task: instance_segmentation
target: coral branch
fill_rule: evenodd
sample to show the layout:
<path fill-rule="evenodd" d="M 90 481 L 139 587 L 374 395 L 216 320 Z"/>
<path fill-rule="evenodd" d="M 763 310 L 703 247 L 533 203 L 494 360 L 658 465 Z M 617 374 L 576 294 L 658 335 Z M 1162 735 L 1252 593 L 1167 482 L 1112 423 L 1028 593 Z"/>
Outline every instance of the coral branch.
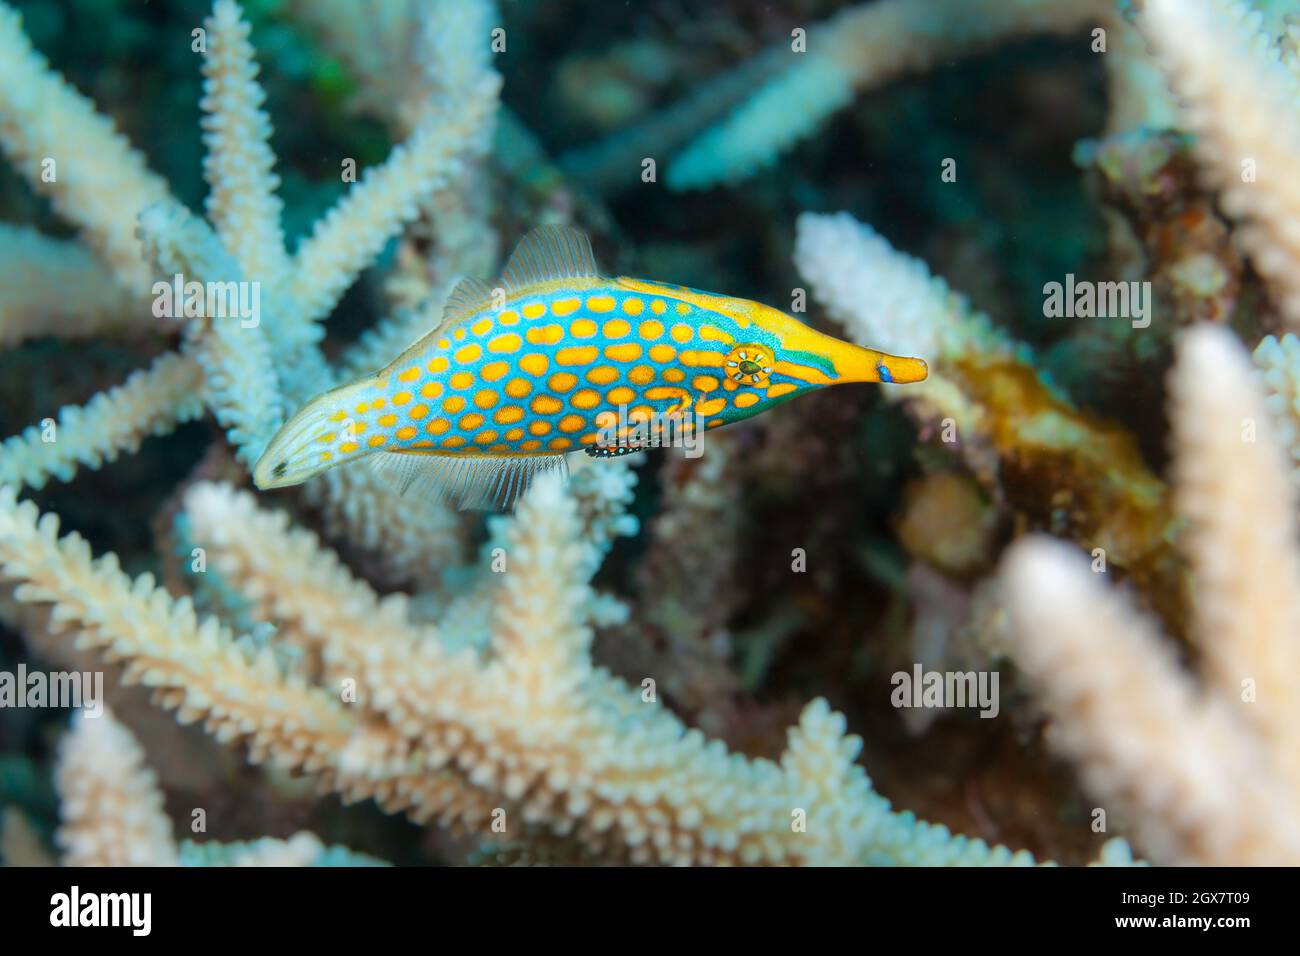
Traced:
<path fill-rule="evenodd" d="M 206 150 L 204 173 L 211 190 L 206 206 L 208 217 L 223 245 L 229 250 L 245 275 L 255 276 L 271 287 L 282 281 L 289 265 L 280 223 L 282 205 L 275 193 L 280 181 L 273 171 L 275 158 L 268 144 L 272 126 L 261 106 L 266 96 L 256 78 L 258 70 L 252 45 L 247 41 L 250 31 L 235 0 L 217 0 L 206 24 L 209 48 L 203 63 L 204 94 L 199 106 L 206 112 L 201 122 Z"/>
<path fill-rule="evenodd" d="M 49 196 L 60 216 L 81 228 L 89 244 L 97 250 L 127 288 L 144 291 L 149 278 L 134 231 L 137 215 L 149 205 L 171 199 L 166 182 L 148 170 L 142 158 L 115 129 L 112 121 L 96 112 L 92 103 L 72 88 L 35 52 L 22 30 L 20 17 L 8 4 L 0 3 L 0 147 L 36 191 Z"/>
<path fill-rule="evenodd" d="M 586 582 L 600 560 L 591 561 L 587 553 L 590 547 L 579 533 L 576 502 L 564 493 L 559 476 L 548 476 L 523 500 L 504 541 L 503 555 L 509 561 L 498 596 L 492 650 L 506 673 L 501 676 L 503 683 L 515 689 L 514 704 L 541 719 L 573 705 L 576 691 L 590 668 L 591 630 L 580 614 L 592 597 Z"/>
<path fill-rule="evenodd" d="M 1285 491 L 1285 475 L 1276 450 L 1241 446 L 1243 418 L 1263 415 L 1241 348 L 1221 329 L 1203 329 L 1187 334 L 1172 387 L 1180 503 L 1189 515 L 1188 550 L 1198 576 L 1198 612 L 1192 629 L 1205 649 L 1206 683 L 1203 691 L 1187 676 L 1147 618 L 1102 583 L 1083 558 L 1064 544 L 1030 540 L 1015 545 L 1005 560 L 1003 574 L 1017 662 L 1038 686 L 1053 720 L 1050 740 L 1079 765 L 1085 784 L 1109 806 L 1131 817 L 1146 848 L 1158 862 L 1233 865 L 1296 863 L 1300 858 L 1295 754 L 1300 748 L 1293 701 L 1284 688 L 1293 664 L 1298 651 L 1295 612 L 1297 554 Z M 1241 683 L 1243 673 L 1258 685 L 1258 697 Z"/>
<path fill-rule="evenodd" d="M 14 595 L 20 602 L 54 604 L 53 625 L 76 633 L 79 646 L 95 648 L 110 660 L 129 659 L 125 679 L 154 688 L 162 705 L 176 709 L 180 720 L 187 723 L 202 719 L 217 738 L 224 741 L 247 738 L 254 761 L 274 758 L 279 765 L 322 771 L 328 780 L 331 760 L 345 745 L 352 721 L 334 698 L 280 673 L 269 649 L 254 656 L 212 617 L 199 622 L 188 599 L 173 600 L 146 574 L 132 581 L 120 570 L 113 554 L 92 561 L 88 545 L 74 532 L 60 541 L 56 516 L 41 516 L 30 502 L 16 502 L 12 489 L 0 488 L 0 574 L 19 583 Z"/>
<path fill-rule="evenodd" d="M 255 462 L 284 418 L 280 392 L 260 314 L 247 318 L 240 315 L 209 315 L 209 294 L 205 290 L 203 314 L 190 317 L 186 325 L 188 345 L 204 371 L 207 401 L 247 465 Z M 250 299 L 258 282 L 246 278 L 207 224 L 176 203 L 147 208 L 140 218 L 138 230 L 152 260 L 164 277 L 180 275 L 185 283 L 195 282 L 219 289 L 227 305 L 233 300 L 243 302 L 247 289 L 250 303 L 257 300 Z M 181 314 L 181 302 L 173 302 L 178 318 Z"/>
<path fill-rule="evenodd" d="M 65 406 L 51 427 L 31 426 L 0 444 L 0 484 L 41 488 L 51 478 L 69 482 L 80 465 L 94 469 L 126 452 L 134 452 L 146 436 L 165 434 L 178 424 L 201 416 L 202 373 L 194 362 L 172 352 L 159 357 L 149 368 L 132 374 L 121 386 L 97 394 L 84 406 Z"/>
<path fill-rule="evenodd" d="M 1185 125 L 1197 134 L 1197 151 L 1208 180 L 1221 191 L 1221 204 L 1228 215 L 1244 223 L 1236 234 L 1260 273 L 1272 283 L 1278 294 L 1282 311 L 1294 328 L 1300 329 L 1300 183 L 1292 173 L 1294 157 L 1300 153 L 1300 125 L 1294 110 L 1297 85 L 1280 61 L 1272 39 L 1259 31 L 1259 20 L 1249 6 L 1232 0 L 1147 0 L 1137 20 L 1182 102 Z"/>
<path fill-rule="evenodd" d="M 988 484 L 999 483 L 1013 503 L 1043 527 L 1065 525 L 1087 548 L 1102 547 L 1110 560 L 1128 570 L 1147 593 L 1162 598 L 1161 613 L 1171 618 L 1180 617 L 1182 586 L 1169 544 L 1171 519 L 1160 480 L 1148 469 L 1131 436 L 1076 409 L 1046 383 L 1028 359 L 1028 350 L 1011 341 L 919 261 L 896 251 L 873 230 L 845 214 L 822 216 L 804 213 L 799 219 L 795 264 L 812 286 L 813 294 L 858 342 L 897 353 L 925 355 L 931 362 L 930 378 L 897 395 L 917 405 L 929 429 L 949 431 L 944 442 L 964 454 Z"/>
<path fill-rule="evenodd" d="M 1037 685 L 1053 722 L 1050 740 L 1056 749 L 1080 765 L 1084 782 L 1108 808 L 1131 815 L 1141 843 L 1156 861 L 1167 863 L 1270 864 L 1299 859 L 1280 837 L 1290 829 L 1287 807 L 1257 787 L 1258 753 L 1242 750 L 1240 728 L 1230 715 L 1202 700 L 1148 620 L 1098 581 L 1084 557 L 1062 544 L 1029 541 L 1013 547 L 1004 564 L 1008 604 L 1016 632 L 1015 659 Z"/>
<path fill-rule="evenodd" d="M 98 259 L 79 243 L 49 238 L 28 227 L 0 224 L 0 259 L 19 280 L 0 284 L 0 347 L 10 347 L 30 338 L 49 336 L 70 339 L 125 332 L 159 332 L 161 326 L 149 311 L 147 299 L 130 293 Z"/>
<path fill-rule="evenodd" d="M 419 212 L 419 202 L 460 170 L 462 162 L 459 155 L 478 132 L 486 112 L 494 107 L 499 78 L 494 75 L 453 108 L 432 112 L 402 145 L 397 147 L 382 166 L 368 171 L 322 219 L 295 254 L 286 291 L 285 314 L 297 315 L 304 322 L 324 318 L 361 269 L 366 267 L 401 226 L 414 220 Z"/>
<path fill-rule="evenodd" d="M 62 741 L 57 774 L 63 818 L 56 840 L 64 852 L 65 866 L 175 866 L 180 860 L 153 772 L 145 766 L 143 750 L 107 708 L 97 718 L 79 712 Z"/>
<path fill-rule="evenodd" d="M 856 6 L 808 30 L 806 53 L 783 44 L 789 65 L 762 86 L 725 119 L 689 143 L 670 165 L 667 181 L 671 188 L 679 190 L 702 188 L 747 177 L 820 128 L 831 115 L 848 104 L 857 93 L 911 70 L 919 70 L 1024 34 L 1072 32 L 1099 20 L 1107 7 L 1096 0 L 936 0 L 922 4 L 907 0 L 885 0 Z"/>
<path fill-rule="evenodd" d="M 508 665 L 479 662 L 473 650 L 450 652 L 432 633 L 411 627 L 403 597 L 377 598 L 365 584 L 355 581 L 303 531 L 286 531 L 284 519 L 259 514 L 244 494 L 199 485 L 191 493 L 189 512 L 197 537 L 208 541 L 226 577 L 253 590 L 275 613 L 319 637 L 335 674 L 355 674 L 363 703 L 421 746 L 411 753 L 438 782 L 446 820 L 475 789 L 499 794 L 497 807 L 517 807 L 524 823 L 575 836 L 604 855 L 645 862 L 708 863 L 842 863 L 889 859 L 898 862 L 1025 862 L 1029 857 L 961 838 L 889 811 L 852 760 L 861 742 L 843 735 L 843 722 L 821 701 L 812 702 L 781 766 L 728 753 L 625 684 L 599 671 L 587 670 L 562 711 L 545 718 L 523 703 L 536 695 L 515 683 Z M 533 576 L 553 567 L 565 545 L 548 537 L 527 540 L 507 574 Z M 481 825 L 481 797 L 462 809 L 477 816 L 459 819 L 464 826 Z M 529 493 L 537 509 L 552 492 L 544 484 Z M 820 775 L 827 760 L 837 768 L 828 780 Z M 578 647 L 583 643 L 573 635 L 559 646 Z M 513 652 L 508 644 L 497 644 L 502 655 Z M 807 828 L 791 825 L 806 816 Z"/>

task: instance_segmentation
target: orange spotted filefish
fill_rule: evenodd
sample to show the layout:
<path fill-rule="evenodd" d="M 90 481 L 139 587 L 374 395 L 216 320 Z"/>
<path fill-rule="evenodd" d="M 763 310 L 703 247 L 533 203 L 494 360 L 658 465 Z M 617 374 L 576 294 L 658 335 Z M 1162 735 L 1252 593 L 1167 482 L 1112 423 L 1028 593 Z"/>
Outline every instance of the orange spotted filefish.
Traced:
<path fill-rule="evenodd" d="M 894 356 L 838 340 L 762 303 L 642 279 L 601 277 L 584 233 L 549 225 L 530 232 L 518 245 L 497 285 L 464 278 L 449 294 L 442 322 L 381 371 L 314 397 L 279 430 L 254 468 L 254 483 L 263 490 L 298 484 L 330 468 L 364 458 L 406 488 L 417 479 L 468 507 L 507 507 L 539 472 L 566 468 L 566 455 L 577 450 L 602 458 L 637 450 L 637 425 L 677 417 L 682 427 L 711 429 L 749 418 L 797 395 L 832 384 L 859 382 L 909 383 L 926 379 L 927 365 L 922 359 Z"/>

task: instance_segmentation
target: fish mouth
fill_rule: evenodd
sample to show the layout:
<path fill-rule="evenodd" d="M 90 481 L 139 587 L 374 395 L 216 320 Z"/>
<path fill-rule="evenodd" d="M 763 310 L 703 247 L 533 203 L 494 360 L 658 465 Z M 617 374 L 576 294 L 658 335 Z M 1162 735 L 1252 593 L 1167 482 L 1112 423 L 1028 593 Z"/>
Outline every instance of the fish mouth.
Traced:
<path fill-rule="evenodd" d="M 923 381 L 928 377 L 928 364 L 921 358 L 886 355 L 881 354 L 877 369 L 877 373 L 881 382 L 896 384 L 905 384 Z"/>
<path fill-rule="evenodd" d="M 304 453 L 310 441 L 311 434 L 320 429 L 319 412 L 312 403 L 307 406 L 285 423 L 275 435 L 254 466 L 252 475 L 254 486 L 260 490 L 270 490 L 300 484 L 316 473 L 306 462 Z"/>
<path fill-rule="evenodd" d="M 300 484 L 345 460 L 338 455 L 323 460 L 316 452 L 330 450 L 315 443 L 324 433 L 337 430 L 338 414 L 356 402 L 357 394 L 371 386 L 371 380 L 363 380 L 330 390 L 312 399 L 287 420 L 275 434 L 253 468 L 253 483 L 260 490 L 271 490 Z"/>
<path fill-rule="evenodd" d="M 264 491 L 288 486 L 294 484 L 295 480 L 288 475 L 289 461 L 279 452 L 272 454 L 273 449 L 268 449 L 258 460 L 254 467 L 252 477 L 255 487 Z M 281 456 L 281 461 L 276 461 L 276 456 Z"/>

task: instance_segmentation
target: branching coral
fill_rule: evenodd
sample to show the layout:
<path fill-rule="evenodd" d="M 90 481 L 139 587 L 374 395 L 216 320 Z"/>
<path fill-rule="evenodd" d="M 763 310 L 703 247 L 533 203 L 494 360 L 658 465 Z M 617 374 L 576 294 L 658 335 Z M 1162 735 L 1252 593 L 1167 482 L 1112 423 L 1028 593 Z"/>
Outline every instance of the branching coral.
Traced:
<path fill-rule="evenodd" d="M 405 137 L 442 111 L 461 116 L 465 101 L 501 83 L 492 65 L 495 30 L 500 30 L 495 4 L 487 0 L 384 0 L 364 15 L 365 25 L 357 25 L 358 7 L 346 0 L 317 0 L 293 5 L 297 16 L 319 34 L 326 47 L 350 64 L 366 81 L 355 105 L 388 123 L 397 136 Z M 495 264 L 497 245 L 491 221 L 491 185 L 485 158 L 492 141 L 495 116 L 490 112 L 467 117 L 466 146 L 446 188 L 435 191 L 421 203 L 418 223 L 407 233 L 393 274 L 385 282 L 393 304 L 405 309 L 441 308 L 446 293 L 442 286 L 465 275 L 490 274 Z M 372 44 L 357 44 L 358 30 L 373 38 Z M 413 245 L 429 245 L 427 252 L 415 253 Z"/>
<path fill-rule="evenodd" d="M 78 242 L 54 240 L 30 228 L 0 224 L 0 258 L 14 273 L 24 276 L 22 283 L 7 283 L 0 288 L 0 346 L 9 347 L 57 328 L 66 338 L 80 338 L 115 332 L 157 332 L 157 323 L 145 304 L 116 282 L 111 273 L 93 254 Z"/>
<path fill-rule="evenodd" d="M 269 347 L 259 316 L 228 315 L 217 317 L 205 312 L 186 321 L 186 350 L 203 370 L 208 404 L 247 464 L 252 465 L 284 418 L 284 411 Z M 185 276 L 185 280 L 237 289 L 246 281 L 239 267 L 206 223 L 194 217 L 180 204 L 163 203 L 152 206 L 140 213 L 138 235 L 161 276 Z"/>
<path fill-rule="evenodd" d="M 281 679 L 274 656 L 267 648 L 258 653 L 250 642 L 236 643 L 213 617 L 199 623 L 188 599 L 174 601 L 146 575 L 132 582 L 118 567 L 114 554 L 92 561 L 88 545 L 74 534 L 59 542 L 56 516 L 40 517 L 29 501 L 16 505 L 12 492 L 5 494 L 0 525 L 6 577 L 20 583 L 13 596 L 23 602 L 58 601 L 50 625 L 63 630 L 76 626 L 79 646 L 96 649 L 112 660 L 129 658 L 126 679 L 155 688 L 162 703 L 177 709 L 183 722 L 210 716 L 210 729 L 221 740 L 251 735 L 251 751 L 256 760 L 273 751 L 284 763 L 317 769 L 329 763 L 328 755 L 344 743 L 351 720 L 330 698 L 291 679 Z"/>
<path fill-rule="evenodd" d="M 1177 619 L 1181 586 L 1167 541 L 1171 522 L 1160 480 L 1150 472 L 1128 434 L 1077 409 L 1044 381 L 1028 360 L 1028 350 L 1012 341 L 918 261 L 893 250 L 875 231 L 844 214 L 829 216 L 806 214 L 800 218 L 795 260 L 819 300 L 846 326 L 852 338 L 875 347 L 931 357 L 931 377 L 902 398 L 919 407 L 925 430 L 965 457 L 974 471 L 1034 522 L 1074 536 L 1089 548 L 1101 547 L 1113 562 L 1131 572 L 1147 591 L 1163 600 L 1162 613 Z"/>
<path fill-rule="evenodd" d="M 1280 337 L 1266 336 L 1254 351 L 1255 362 L 1262 372 L 1268 391 L 1268 404 L 1281 442 L 1289 452 L 1293 463 L 1292 472 L 1293 483 L 1300 487 L 1300 338 L 1289 333 Z"/>
<path fill-rule="evenodd" d="M 57 837 L 67 866 L 165 866 L 177 864 L 177 853 L 154 777 L 143 765 L 143 753 L 134 739 L 107 710 L 100 717 L 78 719 L 63 741 L 57 782 L 62 796 L 63 823 Z"/>
<path fill-rule="evenodd" d="M 858 94 L 907 72 L 921 70 L 1017 37 L 1039 33 L 1069 33 L 1106 20 L 1109 5 L 1101 0 L 944 0 L 922 3 L 907 0 L 886 0 L 855 6 L 779 45 L 717 79 L 684 101 L 628 131 L 569 156 L 564 163 L 575 177 L 612 188 L 637 182 L 641 158 L 675 150 L 682 141 L 693 137 L 670 163 L 666 181 L 672 189 L 696 189 L 745 178 L 820 128 L 830 116 L 846 106 Z M 728 113 L 719 123 L 695 135 L 721 113 Z"/>
<path fill-rule="evenodd" d="M 173 201 L 164 186 L 94 107 L 46 67 L 22 34 L 17 13 L 0 6 L 0 40 L 5 66 L 0 76 L 0 143 L 36 189 L 48 192 L 60 213 L 77 225 L 128 291 L 140 290 L 135 308 L 143 308 L 149 260 L 157 277 L 168 282 L 179 272 L 188 281 L 239 282 L 258 286 L 261 316 L 252 319 L 193 317 L 186 322 L 186 351 L 203 369 L 203 394 L 247 462 L 255 458 L 285 410 L 284 405 L 329 384 L 332 375 L 315 346 L 319 321 L 392 235 L 419 213 L 417 204 L 459 167 L 458 152 L 478 136 L 500 81 L 493 73 L 460 90 L 461 98 L 434 107 L 381 168 L 367 171 L 290 258 L 283 253 L 266 119 L 246 27 L 233 0 L 220 0 L 208 25 L 211 50 L 205 63 L 205 138 L 213 229 Z M 449 542 L 448 554 L 456 553 L 458 536 L 442 508 L 421 509 L 420 520 L 392 520 L 407 513 L 390 489 L 363 472 L 342 480 L 322 480 L 308 492 L 323 505 L 335 527 L 367 546 L 379 546 L 398 576 L 428 581 L 429 541 Z M 193 414 L 188 400 L 169 415 L 164 403 L 175 394 L 152 376 L 134 383 L 138 400 L 117 410 L 138 412 L 138 422 L 117 422 L 109 434 L 79 432 L 86 419 L 73 416 L 58 438 L 74 449 L 98 448 L 111 459 L 113 437 L 157 433 Z M 29 441 L 11 446 L 6 473 L 14 477 L 41 474 L 52 459 L 70 463 L 86 453 L 43 450 Z M 71 332 L 123 297 L 115 292 L 104 302 L 86 301 L 65 327 Z M 69 157 L 63 173 L 51 181 L 42 176 L 41 157 Z M 62 464 L 55 473 L 65 480 L 72 472 Z"/>
<path fill-rule="evenodd" d="M 1300 290 L 1296 279 L 1300 250 L 1296 224 L 1300 219 L 1300 193 L 1290 173 L 1291 160 L 1300 146 L 1300 131 L 1291 109 L 1298 91 L 1294 45 L 1295 23 L 1281 15 L 1289 11 L 1286 4 L 1248 4 L 1239 0 L 1149 0 L 1141 6 L 1137 22 L 1182 104 L 1180 123 L 1195 135 L 1196 152 L 1206 181 L 1217 190 L 1221 208 L 1240 224 L 1233 235 L 1272 289 L 1284 320 L 1294 329 L 1300 321 Z M 1295 398 L 1300 388 L 1300 363 L 1295 356 L 1295 336 L 1266 337 L 1255 350 L 1256 364 L 1264 370 L 1270 393 L 1270 404 L 1285 444 L 1300 461 Z"/>
<path fill-rule="evenodd" d="M 1299 86 L 1279 57 L 1276 37 L 1261 30 L 1262 16 L 1240 0 L 1145 0 L 1138 22 L 1183 104 L 1183 124 L 1197 135 L 1197 150 L 1207 178 L 1220 192 L 1220 202 L 1229 215 L 1243 222 L 1236 235 L 1261 274 L 1275 286 L 1284 315 L 1293 326 L 1300 322 L 1300 281 L 1297 268 L 1300 256 L 1300 187 L 1291 174 L 1292 161 L 1300 147 L 1300 124 L 1295 120 L 1293 107 Z"/>
<path fill-rule="evenodd" d="M 678 561 L 652 562 L 636 604 L 592 584 L 616 539 L 637 532 L 632 509 L 636 459 L 579 463 L 568 486 L 540 481 L 514 514 L 492 519 L 475 558 L 466 560 L 476 525 L 446 509 L 399 497 L 364 469 L 334 469 L 304 491 L 310 509 L 271 510 L 235 487 L 273 428 L 306 396 L 382 363 L 441 319 L 444 296 L 457 272 L 490 272 L 495 253 L 491 148 L 499 82 L 485 36 L 498 20 L 493 3 L 437 0 L 296 4 L 362 81 L 357 104 L 382 120 L 401 145 L 351 187 L 292 253 L 286 246 L 270 127 L 248 25 L 234 0 L 215 0 L 202 61 L 206 220 L 183 208 L 118 133 L 32 51 L 13 12 L 0 4 L 0 145 L 85 240 L 80 246 L 7 229 L 0 241 L 21 244 L 33 279 L 22 295 L 0 293 L 0 342 L 124 329 L 180 330 L 181 344 L 117 387 L 58 414 L 52 443 L 32 427 L 0 449 L 0 574 L 29 613 L 5 616 L 111 663 L 185 723 L 201 723 L 218 741 L 243 744 L 253 762 L 304 774 L 325 790 L 441 825 L 481 846 L 482 858 L 690 864 L 1031 863 L 1031 855 L 959 836 L 891 808 L 856 761 L 863 744 L 821 696 L 805 706 L 777 761 L 736 753 L 668 710 L 683 664 L 649 656 L 617 677 L 592 659 L 600 628 L 616 624 L 633 645 L 657 627 L 677 647 L 732 624 L 735 608 L 724 589 L 742 555 L 732 533 L 743 526 L 728 471 L 743 452 L 665 471 L 688 473 L 663 499 L 653 547 L 709 546 Z M 1079 413 L 1034 371 L 1024 350 L 927 272 L 850 219 L 811 218 L 802 223 L 797 260 L 821 301 L 866 344 L 933 358 L 934 378 L 913 392 L 928 439 L 952 417 L 970 464 L 1033 519 L 1107 547 L 1118 564 L 1166 575 L 1163 488 L 1123 439 Z M 1022 33 L 1074 30 L 1098 16 L 1095 6 L 1033 0 L 966 6 L 884 2 L 856 8 L 810 32 L 807 60 L 788 70 L 783 47 L 723 82 L 728 106 L 743 99 L 754 76 L 778 77 L 687 152 L 671 178 L 684 187 L 751 170 L 764 150 L 785 148 L 864 88 Z M 112 718 L 74 722 L 60 770 L 70 862 L 252 863 L 363 862 L 308 835 L 242 844 L 176 844 L 138 747 Z M 234 448 L 216 447 L 222 482 L 200 467 L 152 521 L 167 547 L 165 585 L 123 573 L 139 555 L 92 557 L 89 544 L 17 494 L 105 462 L 208 408 Z M 395 312 L 329 365 L 321 348 L 324 321 L 356 278 L 396 239 L 398 251 L 384 287 Z M 260 322 L 204 313 L 151 322 L 145 291 L 178 273 L 188 279 L 258 286 Z M 659 128 L 684 139 L 718 114 L 714 103 L 673 112 Z M 819 96 L 758 130 L 766 107 L 812 91 Z M 1263 748 L 1283 739 L 1285 720 L 1251 725 Z M 104 284 L 103 296 L 55 296 L 61 282 Z M 1048 481 L 1020 469 L 1045 458 L 1070 463 Z M 706 593 L 657 601 L 656 589 L 689 585 Z M 182 574 L 174 557 L 178 546 L 203 558 Z M 1103 861 L 1132 862 L 1124 844 L 1113 843 Z M 58 178 L 41 178 L 45 156 L 59 160 Z M 290 516 L 319 526 L 338 554 Z M 780 631 L 798 612 L 753 626 Z"/>
<path fill-rule="evenodd" d="M 589 664 L 589 632 L 578 615 L 590 562 L 574 541 L 577 508 L 552 481 L 530 493 L 508 539 L 511 569 L 503 575 L 489 656 L 444 650 L 435 633 L 409 624 L 403 595 L 380 600 L 367 585 L 350 577 L 308 532 L 287 530 L 284 516 L 259 513 L 248 496 L 210 485 L 192 490 L 187 508 L 196 539 L 206 541 L 214 564 L 266 612 L 319 644 L 330 682 L 354 680 L 359 713 L 281 673 L 266 650 L 255 658 L 212 619 L 199 624 L 185 600 L 174 604 L 145 577 L 131 584 L 107 558 L 94 563 L 75 534 L 59 543 L 53 520 L 9 499 L 0 506 L 0 568 L 19 583 L 18 600 L 54 603 L 56 622 L 80 634 L 79 642 L 129 660 L 128 677 L 144 681 L 184 720 L 204 718 L 221 739 L 249 738 L 252 756 L 314 771 L 351 798 L 374 797 L 387 806 L 485 834 L 498 807 L 525 835 L 531 828 L 573 836 L 602 855 L 649 862 L 1027 862 L 1027 858 L 892 813 L 853 761 L 860 744 L 821 700 L 809 705 L 780 765 L 727 753 L 627 685 Z"/>
<path fill-rule="evenodd" d="M 63 821 L 56 840 L 64 852 L 63 863 L 69 866 L 279 866 L 367 865 L 378 862 L 336 847 L 326 848 L 315 835 L 303 832 L 285 840 L 268 838 L 239 844 L 176 842 L 153 773 L 145 766 L 143 752 L 136 741 L 108 710 L 96 717 L 80 716 L 74 719 L 73 728 L 63 739 L 57 777 L 62 799 Z"/>
<path fill-rule="evenodd" d="M 127 288 L 139 290 L 149 277 L 134 234 L 136 217 L 143 208 L 169 198 L 169 191 L 162 179 L 147 169 L 141 156 L 131 148 L 110 120 L 96 112 L 92 103 L 73 90 L 34 50 L 22 30 L 19 14 L 6 4 L 0 7 L 0 147 L 35 190 L 47 194 L 62 217 L 80 228 L 87 243 L 98 252 Z"/>
<path fill-rule="evenodd" d="M 1183 543 L 1197 575 L 1197 611 L 1190 634 L 1202 652 L 1202 688 L 1187 675 L 1147 617 L 1090 571 L 1086 560 L 1064 544 L 1029 539 L 1016 545 L 1005 560 L 1004 576 L 1017 660 L 1041 690 L 1053 722 L 1051 739 L 1059 750 L 1080 764 L 1084 781 L 1103 803 L 1131 818 L 1142 842 L 1156 860 L 1168 863 L 1293 865 L 1300 860 L 1300 802 L 1296 702 L 1290 679 L 1300 665 L 1300 557 L 1294 533 L 1295 498 L 1244 353 L 1226 332 L 1202 329 L 1187 335 L 1171 380 L 1179 505 L 1189 524 Z"/>
<path fill-rule="evenodd" d="M 136 372 L 120 386 L 94 396 L 84 407 L 71 406 L 61 409 L 56 420 L 27 428 L 23 433 L 0 442 L 0 483 L 39 489 L 51 478 L 68 481 L 80 465 L 95 468 L 123 453 L 135 451 L 146 436 L 164 433 L 179 423 L 199 417 L 203 407 L 197 390 L 202 378 L 197 365 L 182 356 L 170 352 L 157 359 L 150 368 Z"/>
<path fill-rule="evenodd" d="M 583 605 L 589 561 L 572 545 L 576 513 L 555 483 L 543 484 L 525 500 L 507 543 L 509 569 L 502 577 L 488 659 L 443 650 L 437 637 L 405 626 L 402 599 L 377 600 L 365 585 L 350 578 L 301 531 L 284 536 L 281 521 L 254 511 L 249 500 L 212 489 L 190 499 L 195 527 L 210 531 L 217 563 L 231 580 L 246 582 L 275 618 L 296 620 L 303 632 L 321 641 L 330 673 L 355 675 L 363 702 L 412 741 L 414 765 L 460 780 L 459 789 L 480 796 L 462 808 L 416 804 L 416 814 L 481 826 L 484 797 L 495 791 L 530 825 L 570 833 L 603 854 L 666 862 L 864 862 L 874 854 L 902 860 L 1010 859 L 1009 852 L 940 840 L 927 851 L 901 840 L 910 823 L 891 814 L 848 760 L 858 745 L 822 704 L 811 705 L 782 767 L 725 753 L 628 686 L 589 665 L 589 633 L 574 612 Z M 791 829 L 792 812 L 805 808 L 811 822 L 807 834 Z M 825 777 L 812 773 L 817 761 L 830 761 Z"/>
<path fill-rule="evenodd" d="M 245 274 L 261 276 L 270 286 L 282 282 L 289 267 L 280 224 L 282 205 L 274 192 L 279 183 L 273 171 L 275 158 L 269 146 L 270 121 L 261 107 L 265 95 L 256 81 L 257 67 L 248 37 L 250 29 L 236 3 L 217 3 L 206 25 L 211 49 L 203 62 L 204 96 L 200 103 L 207 155 L 203 174 L 212 187 L 207 200 L 207 214 L 219 238 Z"/>

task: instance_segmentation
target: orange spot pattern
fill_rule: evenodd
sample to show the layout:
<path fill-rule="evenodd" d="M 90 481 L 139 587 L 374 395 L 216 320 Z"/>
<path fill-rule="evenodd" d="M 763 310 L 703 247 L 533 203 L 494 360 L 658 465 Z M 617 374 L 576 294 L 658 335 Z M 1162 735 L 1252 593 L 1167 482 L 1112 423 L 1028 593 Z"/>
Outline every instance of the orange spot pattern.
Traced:
<path fill-rule="evenodd" d="M 794 385 L 774 384 L 764 389 L 739 388 L 711 372 L 723 364 L 720 351 L 732 336 L 697 320 L 705 316 L 684 302 L 615 289 L 562 290 L 535 296 L 515 296 L 507 309 L 490 309 L 451 328 L 430 342 L 426 353 L 411 356 L 376 379 L 387 396 L 372 398 L 333 415 L 332 422 L 351 421 L 352 429 L 343 444 L 325 443 L 338 452 L 358 451 L 357 440 L 371 447 L 440 448 L 446 452 L 555 453 L 596 443 L 600 417 L 623 405 L 634 420 L 690 406 L 705 416 L 716 416 L 729 406 L 744 410 L 793 390 Z M 382 430 L 359 440 L 368 422 Z M 392 412 L 370 417 L 390 401 Z M 714 428 L 724 420 L 715 418 L 707 424 Z"/>

